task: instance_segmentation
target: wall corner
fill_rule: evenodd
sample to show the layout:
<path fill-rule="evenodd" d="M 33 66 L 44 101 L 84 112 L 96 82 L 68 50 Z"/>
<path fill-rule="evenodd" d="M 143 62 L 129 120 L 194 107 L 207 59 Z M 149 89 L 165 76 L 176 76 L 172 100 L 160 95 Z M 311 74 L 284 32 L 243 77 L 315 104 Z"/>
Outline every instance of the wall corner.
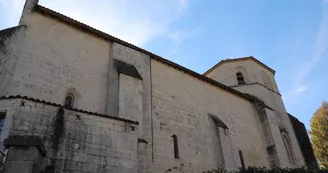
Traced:
<path fill-rule="evenodd" d="M 32 13 L 35 6 L 38 5 L 39 0 L 26 0 L 23 8 L 21 16 L 19 21 L 19 25 L 24 25 L 23 18 L 26 14 Z"/>

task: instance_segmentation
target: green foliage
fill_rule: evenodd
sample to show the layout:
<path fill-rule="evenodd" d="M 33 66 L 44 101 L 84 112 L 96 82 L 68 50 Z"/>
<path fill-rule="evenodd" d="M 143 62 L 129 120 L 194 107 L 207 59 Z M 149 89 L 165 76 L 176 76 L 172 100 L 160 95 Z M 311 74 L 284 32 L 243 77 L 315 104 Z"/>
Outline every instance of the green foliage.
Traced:
<path fill-rule="evenodd" d="M 230 172 L 224 169 L 220 168 L 216 170 L 207 171 L 202 173 L 328 173 L 328 170 L 310 170 L 303 168 L 297 168 L 293 169 L 289 168 L 271 168 L 271 169 L 263 167 L 249 167 L 245 169 L 240 169 L 236 171 L 230 171 Z"/>
<path fill-rule="evenodd" d="M 319 162 L 321 167 L 328 169 L 328 104 L 327 102 L 323 102 L 321 107 L 315 112 L 312 118 L 310 123 L 311 131 L 310 130 L 312 144 L 315 154 Z"/>

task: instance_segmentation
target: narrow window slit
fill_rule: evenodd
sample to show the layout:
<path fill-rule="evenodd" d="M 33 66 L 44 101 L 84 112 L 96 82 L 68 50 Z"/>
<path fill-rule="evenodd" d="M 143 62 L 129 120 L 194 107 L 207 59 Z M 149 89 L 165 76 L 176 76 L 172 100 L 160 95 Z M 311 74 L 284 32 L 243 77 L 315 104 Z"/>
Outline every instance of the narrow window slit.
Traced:
<path fill-rule="evenodd" d="M 174 147 L 174 157 L 177 159 L 179 159 L 179 151 L 178 144 L 178 140 L 176 135 L 172 135 Z"/>
<path fill-rule="evenodd" d="M 243 169 L 245 169 L 245 164 L 243 154 L 241 150 L 239 150 L 239 155 L 242 168 Z"/>

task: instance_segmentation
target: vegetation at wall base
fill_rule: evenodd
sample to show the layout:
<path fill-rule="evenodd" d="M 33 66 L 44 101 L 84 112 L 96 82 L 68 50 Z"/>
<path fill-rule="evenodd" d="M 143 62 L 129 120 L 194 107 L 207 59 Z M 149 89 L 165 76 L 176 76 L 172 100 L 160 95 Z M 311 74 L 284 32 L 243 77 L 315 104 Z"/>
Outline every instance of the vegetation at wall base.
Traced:
<path fill-rule="evenodd" d="M 240 168 L 239 170 L 235 171 L 228 171 L 224 169 L 220 168 L 215 170 L 211 170 L 203 173 L 328 173 L 328 170 L 311 170 L 304 168 L 297 168 L 293 169 L 289 168 L 274 168 L 256 167 L 249 167 L 244 169 Z"/>

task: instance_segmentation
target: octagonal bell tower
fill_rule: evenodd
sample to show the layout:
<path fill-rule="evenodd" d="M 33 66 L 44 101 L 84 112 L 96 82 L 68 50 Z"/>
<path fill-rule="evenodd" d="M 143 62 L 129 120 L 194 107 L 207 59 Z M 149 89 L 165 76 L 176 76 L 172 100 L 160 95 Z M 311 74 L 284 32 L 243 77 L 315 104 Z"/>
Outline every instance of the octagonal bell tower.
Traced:
<path fill-rule="evenodd" d="M 277 147 L 281 167 L 296 167 L 304 164 L 304 159 L 297 140 L 295 134 L 294 130 L 286 110 L 274 77 L 275 71 L 263 63 L 251 56 L 252 57 L 247 57 L 223 60 L 207 71 L 203 75 L 226 85 L 243 93 L 246 93 L 254 96 L 265 103 L 272 110 L 270 114 L 267 114 L 271 124 L 270 130 L 275 140 L 275 144 Z"/>

